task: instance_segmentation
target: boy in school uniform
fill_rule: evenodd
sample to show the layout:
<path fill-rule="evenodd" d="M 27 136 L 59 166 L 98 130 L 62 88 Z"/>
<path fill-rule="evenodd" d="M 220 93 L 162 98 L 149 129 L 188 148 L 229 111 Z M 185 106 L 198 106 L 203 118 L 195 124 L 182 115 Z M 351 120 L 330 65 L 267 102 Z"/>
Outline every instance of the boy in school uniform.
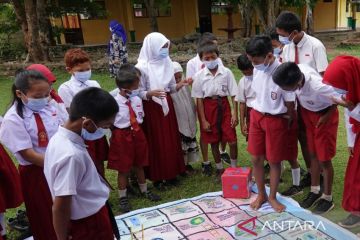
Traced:
<path fill-rule="evenodd" d="M 50 141 L 45 155 L 44 168 L 44 172 L 53 200 L 53 224 L 58 240 L 76 239 L 92 239 L 113 240 L 114 236 L 107 209 L 105 204 L 109 196 L 109 187 L 104 179 L 99 174 L 86 148 L 84 140 L 84 136 L 91 136 L 95 139 L 102 136 L 101 132 L 112 126 L 119 108 L 114 98 L 107 92 L 99 88 L 91 87 L 81 91 L 75 95 L 70 106 L 69 113 L 69 119 L 58 131 Z"/>
<path fill-rule="evenodd" d="M 78 48 L 74 48 L 76 49 L 71 49 L 66 52 L 64 59 L 67 71 L 71 74 L 71 78 L 67 81 L 60 85 L 58 92 L 65 105 L 65 107 L 69 110 L 70 105 L 75 95 L 80 91 L 87 88 L 92 87 L 101 88 L 98 82 L 94 80 L 90 80 L 92 72 L 91 71 L 91 62 L 89 56 L 86 52 Z M 104 161 L 107 160 L 109 146 L 105 136 L 96 140 L 96 141 L 89 136 L 86 140 L 86 145 L 88 145 L 88 150 L 90 155 L 94 161 L 100 173 L 104 176 Z"/>
<path fill-rule="evenodd" d="M 139 84 L 140 71 L 130 64 L 125 64 L 120 67 L 116 77 L 116 84 L 119 89 L 119 93 L 114 97 L 119 107 L 119 111 L 116 116 L 110 141 L 108 168 L 118 171 L 118 181 L 120 209 L 123 213 L 131 211 L 131 207 L 127 195 L 128 176 L 132 168 L 136 174 L 139 187 L 142 196 L 152 201 L 161 201 L 160 197 L 148 190 L 144 171 L 144 167 L 148 166 L 149 162 L 148 149 L 148 145 L 143 131 L 140 125 L 143 123 L 144 113 L 143 106 L 141 98 L 137 96 Z"/>
<path fill-rule="evenodd" d="M 282 62 L 282 57 L 283 49 L 285 45 L 280 42 L 279 40 L 279 36 L 276 30 L 276 28 L 272 28 L 270 29 L 269 29 L 267 34 L 268 34 L 271 39 L 272 47 L 273 47 L 274 55 L 279 61 L 280 62 Z"/>
<path fill-rule="evenodd" d="M 309 152 L 312 160 L 311 165 L 311 191 L 300 205 L 304 208 L 310 208 L 316 204 L 314 213 L 319 214 L 323 214 L 334 208 L 332 193 L 333 176 L 334 174 L 331 159 L 336 155 L 336 144 L 339 115 L 337 109 L 337 105 L 334 104 L 332 98 L 339 96 L 331 86 L 322 83 L 322 77 L 313 69 L 307 65 L 291 63 L 289 62 L 281 64 L 273 75 L 274 82 L 280 86 L 285 91 L 295 92 L 300 105 L 300 109 L 305 125 Z M 320 185 L 320 170 L 323 170 L 324 180 L 324 192 L 321 194 Z"/>
<path fill-rule="evenodd" d="M 294 62 L 297 64 L 306 64 L 313 68 L 321 75 L 323 75 L 328 65 L 326 49 L 322 42 L 314 37 L 308 35 L 302 30 L 302 26 L 300 18 L 292 12 L 288 11 L 284 11 L 276 18 L 276 30 L 279 35 L 280 42 L 284 44 L 282 55 L 282 62 Z M 311 158 L 307 149 L 306 134 L 306 130 L 304 127 L 304 122 L 302 121 L 301 112 L 298 110 L 298 120 L 299 134 L 298 139 L 300 143 L 303 156 L 308 171 L 301 181 L 301 187 L 309 187 L 311 184 L 311 175 L 309 171 L 311 164 Z"/>
<path fill-rule="evenodd" d="M 300 180 L 300 169 L 297 161 L 296 124 L 296 115 L 294 111 L 295 99 L 295 94 L 286 92 L 274 83 L 272 77 L 275 70 L 280 66 L 280 62 L 274 57 L 270 38 L 266 36 L 256 36 L 250 40 L 246 47 L 246 52 L 254 67 L 254 75 L 252 84 L 252 88 L 255 92 L 256 96 L 253 102 L 253 110 L 251 110 L 248 150 L 252 157 L 255 178 L 259 193 L 257 199 L 249 205 L 257 211 L 267 199 L 275 211 L 280 212 L 284 210 L 285 206 L 278 201 L 276 197 L 277 190 L 281 173 L 281 161 L 288 160 L 292 168 L 293 180 L 295 186 Z M 265 190 L 264 171 L 264 160 L 266 159 L 270 166 L 270 194 L 268 198 Z"/>
<path fill-rule="evenodd" d="M 197 106 L 201 129 L 201 138 L 204 143 L 210 144 L 217 168 L 216 174 L 219 179 L 224 170 L 220 157 L 219 142 L 225 142 L 229 143 L 230 149 L 231 166 L 236 168 L 237 162 L 237 141 L 235 128 L 238 124 L 237 103 L 233 100 L 237 93 L 235 77 L 229 69 L 218 64 L 218 60 L 219 52 L 216 45 L 212 43 L 202 46 L 199 50 L 199 55 L 206 67 L 193 76 L 194 81 L 192 91 L 192 97 L 196 98 Z M 230 105 L 228 100 L 228 96 L 232 97 L 233 109 L 233 113 L 231 110 Z"/>

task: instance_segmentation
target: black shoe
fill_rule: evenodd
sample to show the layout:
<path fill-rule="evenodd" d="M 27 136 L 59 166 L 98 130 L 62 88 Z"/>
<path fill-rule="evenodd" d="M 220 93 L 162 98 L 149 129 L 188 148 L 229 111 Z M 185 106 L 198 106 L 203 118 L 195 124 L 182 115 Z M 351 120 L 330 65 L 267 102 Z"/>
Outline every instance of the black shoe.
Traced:
<path fill-rule="evenodd" d="M 310 208 L 319 201 L 322 194 L 321 192 L 318 194 L 312 193 L 314 192 L 309 192 L 309 193 L 305 199 L 300 203 L 300 206 L 306 209 L 309 208 Z"/>
<path fill-rule="evenodd" d="M 168 180 L 166 180 L 164 181 L 164 185 L 167 187 L 175 187 L 179 185 L 179 180 L 176 178 Z"/>
<path fill-rule="evenodd" d="M 221 160 L 225 163 L 229 165 L 231 165 L 231 162 L 229 154 L 226 152 L 222 153 L 220 155 Z"/>
<path fill-rule="evenodd" d="M 147 192 L 143 193 L 142 192 L 143 197 L 144 197 L 150 200 L 151 201 L 158 202 L 156 201 L 161 201 L 161 197 L 156 194 L 155 194 L 149 190 Z"/>
<path fill-rule="evenodd" d="M 207 164 L 202 163 L 202 173 L 206 176 L 210 177 L 211 176 L 213 171 L 213 167 L 212 167 L 211 163 Z"/>
<path fill-rule="evenodd" d="M 311 174 L 309 173 L 307 173 L 302 179 L 300 182 L 300 186 L 303 188 L 312 186 L 311 185 Z"/>
<path fill-rule="evenodd" d="M 156 181 L 158 182 L 153 182 L 153 184 L 154 188 L 155 188 L 160 191 L 164 191 L 168 189 L 167 188 L 164 183 L 163 181 Z"/>
<path fill-rule="evenodd" d="M 120 211 L 121 213 L 125 213 L 130 212 L 131 208 L 129 201 L 127 197 L 123 197 L 119 199 L 119 205 Z"/>
<path fill-rule="evenodd" d="M 299 186 L 294 185 L 292 186 L 288 189 L 281 193 L 281 195 L 289 197 L 295 196 L 303 193 L 302 188 Z"/>
<path fill-rule="evenodd" d="M 345 228 L 349 229 L 353 228 L 357 226 L 360 226 L 360 216 L 355 215 L 353 214 L 349 214 L 347 218 L 338 223 L 340 226 Z"/>
<path fill-rule="evenodd" d="M 8 226 L 13 229 L 23 232 L 29 231 L 29 222 L 25 211 L 23 210 L 18 210 L 15 218 L 9 218 L 7 221 Z"/>
<path fill-rule="evenodd" d="M 270 171 L 270 165 L 267 163 L 264 167 L 265 173 L 269 173 Z"/>
<path fill-rule="evenodd" d="M 335 206 L 336 205 L 332 202 L 334 201 L 329 201 L 325 199 L 321 198 L 318 202 L 314 210 L 314 213 L 319 215 L 324 214 L 332 210 Z"/>
<path fill-rule="evenodd" d="M 139 197 L 141 196 L 141 192 L 138 184 L 136 184 L 135 188 L 134 185 L 128 185 L 127 188 L 127 195 L 130 197 Z"/>

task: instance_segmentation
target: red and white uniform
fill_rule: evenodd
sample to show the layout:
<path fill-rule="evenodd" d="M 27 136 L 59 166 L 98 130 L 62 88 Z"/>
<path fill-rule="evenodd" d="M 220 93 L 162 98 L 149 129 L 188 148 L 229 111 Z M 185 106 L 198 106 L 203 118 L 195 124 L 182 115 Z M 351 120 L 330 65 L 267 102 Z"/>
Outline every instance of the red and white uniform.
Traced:
<path fill-rule="evenodd" d="M 334 89 L 329 85 L 322 83 L 322 77 L 313 69 L 307 65 L 300 64 L 299 67 L 304 74 L 305 80 L 303 87 L 295 92 L 299 101 L 301 108 L 301 113 L 305 126 L 309 153 L 316 155 L 319 161 L 329 161 L 336 155 L 336 144 L 339 115 L 337 109 L 332 113 L 327 123 L 321 125 L 317 127 L 316 126 L 320 118 L 330 110 L 330 108 L 333 104 L 332 97 L 338 96 Z"/>
<path fill-rule="evenodd" d="M 86 149 L 86 145 L 80 135 L 67 129 L 60 127 L 58 131 L 50 141 L 45 156 L 44 169 L 44 173 L 53 199 L 60 196 L 72 196 L 71 207 L 71 213 L 70 217 L 71 221 L 69 232 L 69 237 L 74 240 L 83 239 L 114 239 L 112 230 L 107 210 L 105 204 L 109 196 L 109 188 L 103 178 L 99 175 L 95 166 L 91 158 Z"/>
<path fill-rule="evenodd" d="M 108 168 L 116 170 L 123 173 L 128 173 L 133 166 L 141 167 L 148 166 L 149 161 L 148 156 L 148 145 L 143 130 L 140 128 L 136 131 L 131 127 L 130 110 L 127 102 L 129 101 L 136 116 L 136 120 L 139 125 L 143 123 L 144 113 L 142 101 L 139 97 L 136 96 L 129 99 L 119 94 L 115 98 L 119 107 L 119 111 L 116 116 L 114 124 L 115 129 L 111 131 L 113 132 L 110 140 L 110 145 L 108 161 Z"/>
<path fill-rule="evenodd" d="M 253 110 L 251 111 L 248 148 L 249 153 L 256 156 L 264 155 L 269 162 L 279 163 L 283 160 L 294 160 L 297 156 L 297 125 L 294 120 L 292 126 L 288 127 L 288 119 L 284 118 L 284 116 L 287 112 L 287 107 L 285 106 L 285 102 L 295 102 L 295 95 L 296 94 L 284 91 L 277 85 L 273 82 L 272 75 L 280 64 L 279 60 L 275 60 L 265 71 L 259 71 L 255 69 L 253 78 L 252 87 L 256 95 L 255 100 L 252 102 Z"/>
<path fill-rule="evenodd" d="M 237 94 L 237 85 L 233 74 L 230 69 L 222 66 L 218 66 L 218 70 L 214 76 L 207 67 L 195 74 L 194 78 L 194 83 L 192 89 L 192 97 L 204 99 L 204 107 L 205 117 L 211 126 L 211 132 L 206 132 L 201 127 L 201 137 L 205 143 L 214 143 L 222 141 L 229 142 L 236 142 L 236 132 L 234 128 L 231 128 L 231 109 L 227 96 L 235 97 Z M 218 115 L 219 107 L 222 107 L 221 126 L 217 126 Z"/>
<path fill-rule="evenodd" d="M 32 232 L 35 239 L 57 239 L 52 224 L 52 201 L 48 186 L 43 172 L 43 168 L 32 164 L 21 156 L 19 152 L 28 149 L 33 149 L 36 153 L 45 154 L 46 146 L 40 146 L 41 140 L 39 137 L 39 129 L 43 127 L 48 141 L 56 133 L 60 125 L 64 123 L 62 119 L 66 119 L 68 116 L 62 116 L 55 106 L 50 102 L 46 107 L 37 113 L 40 117 L 40 122 L 36 117 L 34 112 L 26 107 L 23 107 L 23 118 L 18 115 L 15 104 L 9 109 L 5 115 L 0 131 L 0 140 L 15 156 L 19 164 L 19 169 L 22 191 L 29 220 Z"/>

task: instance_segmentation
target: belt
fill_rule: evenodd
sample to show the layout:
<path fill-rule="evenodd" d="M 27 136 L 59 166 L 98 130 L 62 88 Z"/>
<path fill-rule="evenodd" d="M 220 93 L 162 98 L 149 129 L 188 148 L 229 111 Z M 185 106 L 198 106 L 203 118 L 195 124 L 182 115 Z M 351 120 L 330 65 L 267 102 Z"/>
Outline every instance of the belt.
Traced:
<path fill-rule="evenodd" d="M 217 95 L 213 96 L 205 97 L 205 99 L 210 99 L 215 100 L 225 98 L 227 98 L 227 96 L 222 96 Z"/>
<path fill-rule="evenodd" d="M 316 112 L 317 114 L 321 114 L 322 115 L 327 113 L 332 107 L 332 105 L 328 107 L 323 109 Z"/>
<path fill-rule="evenodd" d="M 259 113 L 265 116 L 276 117 L 282 117 L 286 115 L 286 113 L 276 114 L 272 114 L 268 113 L 264 112 L 266 113 L 260 112 Z"/>

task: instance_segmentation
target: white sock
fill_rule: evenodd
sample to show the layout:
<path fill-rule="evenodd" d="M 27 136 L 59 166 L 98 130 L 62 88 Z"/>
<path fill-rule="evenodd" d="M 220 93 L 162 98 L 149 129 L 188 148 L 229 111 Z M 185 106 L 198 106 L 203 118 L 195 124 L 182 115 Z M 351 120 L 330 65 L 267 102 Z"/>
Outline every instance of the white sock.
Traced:
<path fill-rule="evenodd" d="M 223 169 L 223 164 L 221 161 L 220 163 L 216 163 L 216 168 L 219 170 Z"/>
<path fill-rule="evenodd" d="M 297 169 L 292 169 L 292 177 L 293 185 L 298 186 L 300 185 L 300 168 L 295 168 Z"/>
<path fill-rule="evenodd" d="M 0 235 L 2 236 L 6 235 L 6 230 L 5 225 L 6 227 L 5 222 L 5 217 L 4 213 L 0 213 L 0 224 L 2 228 L 2 232 L 1 230 Z"/>
<path fill-rule="evenodd" d="M 141 193 L 146 193 L 147 191 L 147 183 L 141 184 L 139 182 L 139 186 Z"/>
<path fill-rule="evenodd" d="M 331 195 L 322 194 L 321 198 L 327 200 L 328 201 L 332 201 L 332 195 L 330 194 Z"/>
<path fill-rule="evenodd" d="M 226 153 L 226 148 L 223 152 L 220 146 L 219 150 L 220 152 L 220 154 Z"/>
<path fill-rule="evenodd" d="M 210 161 L 204 161 L 203 164 L 206 165 L 210 165 L 211 164 Z"/>
<path fill-rule="evenodd" d="M 231 167 L 236 168 L 237 166 L 237 159 L 231 159 Z"/>
<path fill-rule="evenodd" d="M 119 198 L 126 197 L 127 195 L 127 189 L 123 189 L 125 190 L 120 190 L 118 191 L 119 195 Z"/>
<path fill-rule="evenodd" d="M 311 186 L 310 192 L 317 194 L 319 194 L 320 190 L 320 185 L 316 186 Z"/>

